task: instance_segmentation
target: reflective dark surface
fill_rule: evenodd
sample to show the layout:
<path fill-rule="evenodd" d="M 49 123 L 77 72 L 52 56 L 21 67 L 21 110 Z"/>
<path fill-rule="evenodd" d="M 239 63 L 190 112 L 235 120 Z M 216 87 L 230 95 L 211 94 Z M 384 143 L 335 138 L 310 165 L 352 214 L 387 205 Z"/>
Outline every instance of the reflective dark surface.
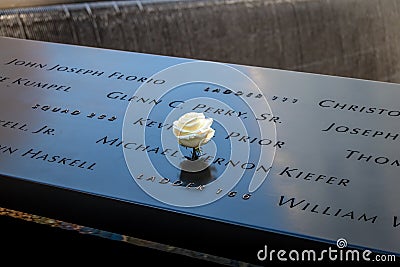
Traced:
<path fill-rule="evenodd" d="M 137 81 L 127 81 L 111 75 L 117 71 L 124 74 L 148 77 L 163 69 L 189 60 L 140 54 L 8 39 L 4 38 L 1 42 L 2 47 L 10 47 L 1 51 L 2 75 L 10 78 L 1 83 L 1 120 L 20 123 L 13 127 L 11 122 L 0 129 L 1 153 L 0 168 L 2 175 L 37 183 L 103 197 L 132 205 L 156 208 L 160 211 L 181 214 L 273 233 L 320 241 L 335 245 L 337 238 L 347 238 L 350 247 L 364 248 L 398 254 L 399 233 L 393 225 L 399 204 L 398 183 L 399 172 L 395 161 L 398 156 L 398 141 L 393 136 L 399 131 L 397 121 L 399 85 L 241 66 L 235 66 L 253 79 L 264 92 L 275 115 L 281 118 L 281 123 L 277 123 L 277 139 L 285 141 L 285 146 L 277 151 L 271 173 L 265 183 L 246 200 L 241 197 L 248 192 L 248 180 L 243 180 L 235 186 L 236 196 L 226 195 L 209 205 L 191 208 L 176 207 L 159 202 L 141 190 L 133 180 L 125 163 L 122 148 L 99 140 L 121 138 L 123 117 L 129 101 L 107 97 L 112 92 L 118 91 L 130 95 L 138 86 Z M 392 133 L 392 138 L 380 139 L 365 136 L 347 135 L 338 131 L 323 131 L 332 123 L 365 129 L 379 130 Z M 327 103 L 351 104 L 368 107 L 384 108 L 383 114 L 334 108 Z M 52 90 L 17 82 L 18 79 L 69 86 L 70 91 Z M 374 155 L 378 162 L 363 160 L 348 155 L 349 150 L 360 151 L 366 155 Z M 73 73 L 72 68 L 104 72 L 100 75 Z M 322 181 L 311 180 L 303 177 L 307 172 L 314 173 L 313 179 L 321 175 Z M 39 62 L 45 67 L 30 67 L 21 62 Z M 291 167 L 294 177 L 284 176 L 284 169 Z M 348 186 L 338 184 L 341 178 L 350 180 Z M 289 208 L 291 198 L 295 198 L 299 204 Z M 47 133 L 41 129 L 45 126 L 56 131 Z M 384 165 L 385 158 L 391 159 L 390 164 Z M 62 161 L 63 156 L 69 159 L 68 164 Z M 53 111 L 53 107 L 61 107 L 60 111 Z M 337 177 L 329 182 L 327 177 Z M 56 163 L 52 156 L 59 156 Z M 40 108 L 31 108 L 40 103 Z M 74 160 L 79 160 L 80 168 Z M 147 166 L 139 166 L 145 170 Z M 110 120 L 114 116 L 118 119 Z"/>

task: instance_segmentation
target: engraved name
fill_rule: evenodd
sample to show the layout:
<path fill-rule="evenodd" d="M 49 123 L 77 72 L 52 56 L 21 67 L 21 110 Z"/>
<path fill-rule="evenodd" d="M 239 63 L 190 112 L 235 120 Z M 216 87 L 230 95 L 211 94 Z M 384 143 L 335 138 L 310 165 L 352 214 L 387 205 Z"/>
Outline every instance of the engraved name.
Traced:
<path fill-rule="evenodd" d="M 213 114 L 222 115 L 230 117 L 237 117 L 241 119 L 247 119 L 249 115 L 245 112 L 237 110 L 232 110 L 222 109 L 217 107 L 213 107 L 208 105 L 199 103 L 190 110 L 192 111 L 206 113 Z M 281 123 L 280 118 L 269 113 L 264 113 L 259 115 L 259 116 L 255 118 L 258 121 L 266 121 L 276 123 Z"/>
<path fill-rule="evenodd" d="M 151 119 L 139 118 L 132 124 L 135 125 L 144 126 L 152 128 L 164 129 L 170 130 L 173 126 L 173 124 L 169 123 L 164 123 L 155 121 Z"/>
<path fill-rule="evenodd" d="M 400 110 L 392 110 L 384 108 L 378 107 L 362 106 L 353 104 L 343 103 L 334 100 L 328 99 L 319 102 L 318 105 L 322 108 L 347 111 L 354 112 L 370 114 L 387 116 L 392 117 L 399 117 L 400 115 Z"/>
<path fill-rule="evenodd" d="M 210 106 L 205 104 L 197 104 L 196 106 L 191 109 L 193 111 L 205 113 L 215 114 L 227 116 L 231 116 L 238 117 L 244 119 L 248 118 L 247 117 L 247 112 L 245 112 L 234 110 L 228 110 Z"/>
<path fill-rule="evenodd" d="M 378 156 L 369 154 L 365 154 L 359 151 L 355 150 L 347 149 L 347 153 L 345 158 L 348 159 L 360 161 L 380 165 L 384 165 L 394 167 L 400 167 L 400 161 L 397 159 L 391 159 L 385 156 Z"/>
<path fill-rule="evenodd" d="M 129 96 L 126 94 L 122 92 L 117 91 L 113 91 L 113 92 L 108 93 L 106 97 L 109 99 L 115 100 L 128 101 L 134 102 L 151 104 L 156 105 L 162 102 L 162 99 L 157 100 L 155 99 L 145 98 L 134 95 L 135 96 Z"/>
<path fill-rule="evenodd" d="M 27 124 L 25 123 L 18 122 L 7 120 L 0 120 L 0 126 L 5 128 L 14 129 L 12 130 L 28 131 Z"/>
<path fill-rule="evenodd" d="M 40 88 L 48 90 L 53 90 L 57 91 L 70 92 L 71 86 L 56 84 L 47 82 L 35 81 L 30 80 L 26 78 L 21 78 L 21 77 L 16 79 L 11 83 L 14 84 L 19 85 L 27 87 Z"/>
<path fill-rule="evenodd" d="M 344 125 L 338 125 L 334 122 L 327 127 L 328 128 L 321 130 L 324 132 L 329 132 L 329 131 L 346 134 L 353 135 L 357 135 L 374 138 L 381 138 L 391 140 L 395 140 L 399 137 L 399 133 L 395 133 L 387 132 L 381 130 L 371 129 L 364 129 L 356 127 L 352 127 Z"/>
<path fill-rule="evenodd" d="M 143 83 L 148 83 L 157 85 L 162 84 L 163 84 L 167 81 L 159 79 L 151 79 L 153 78 L 148 79 L 147 77 L 140 77 L 136 75 L 124 74 L 120 72 L 113 72 L 113 73 L 107 76 L 107 78 L 118 80 L 127 81 L 134 82 L 132 81 Z"/>
<path fill-rule="evenodd" d="M 212 106 L 205 104 L 199 103 L 189 109 L 192 111 L 224 116 L 231 117 L 237 117 L 241 119 L 247 119 L 249 115 L 254 115 L 252 114 L 247 114 L 247 112 L 237 110 L 227 109 Z M 282 123 L 279 116 L 275 116 L 269 113 L 263 113 L 254 116 L 256 121 L 261 121 L 275 123 Z M 174 109 L 179 108 L 177 109 L 182 109 L 185 104 L 185 101 L 179 100 L 174 100 L 167 105 Z"/>
<path fill-rule="evenodd" d="M 48 65 L 46 64 L 35 62 L 22 60 L 15 58 L 8 62 L 3 65 L 10 65 L 10 64 L 18 66 L 22 66 L 32 68 L 36 68 L 43 69 Z"/>
<path fill-rule="evenodd" d="M 109 136 L 105 136 L 95 141 L 96 144 L 106 145 L 116 147 L 122 147 L 123 149 L 134 150 L 140 152 L 145 152 L 149 154 L 153 153 L 158 155 L 174 157 L 181 157 L 183 160 L 186 157 L 181 156 L 179 151 L 174 149 L 166 148 L 155 146 L 146 145 L 134 142 L 124 141 L 117 137 L 113 139 L 108 137 Z M 258 165 L 252 162 L 244 162 L 240 160 L 226 159 L 227 158 L 217 157 L 211 156 L 204 153 L 201 160 L 207 163 L 225 166 L 230 166 L 243 169 L 249 170 L 253 169 L 257 172 L 260 171 L 266 173 L 268 173 L 270 166 Z"/>
<path fill-rule="evenodd" d="M 41 150 L 31 148 L 23 153 L 21 156 L 26 158 L 45 161 L 44 162 L 56 164 L 68 167 L 74 167 L 93 171 L 96 165 L 96 163 L 94 162 L 90 162 L 79 159 L 75 159 L 59 155 L 55 155 L 49 154 Z"/>
<path fill-rule="evenodd" d="M 106 76 L 106 78 L 115 80 L 144 83 L 148 83 L 157 85 L 162 84 L 166 82 L 165 80 L 148 78 L 138 75 L 127 74 L 116 71 L 106 74 L 105 71 L 98 70 L 78 67 L 74 66 L 67 66 L 58 64 L 50 66 L 47 64 L 15 58 L 3 64 L 8 65 L 19 66 L 28 68 L 41 69 L 47 71 L 66 73 L 89 76 L 93 76 L 97 77 Z"/>
<path fill-rule="evenodd" d="M 100 76 L 104 74 L 104 72 L 102 71 L 87 69 L 76 67 L 62 66 L 58 64 L 54 65 L 55 66 L 48 67 L 48 64 L 40 63 L 31 61 L 27 61 L 16 58 L 8 62 L 3 65 L 10 65 L 21 66 L 30 68 L 43 69 L 47 71 L 55 71 L 71 73 L 79 74 L 84 75 Z"/>
<path fill-rule="evenodd" d="M 274 141 L 270 138 L 249 137 L 237 132 L 231 132 L 224 138 L 225 140 L 229 139 L 234 140 L 238 142 L 241 142 L 263 146 L 271 146 L 279 148 L 281 148 L 285 145 L 285 141 Z M 143 126 L 152 128 L 163 129 L 169 130 L 172 129 L 173 125 L 172 123 L 166 123 L 152 120 L 151 118 L 146 119 L 142 117 L 133 122 L 133 125 Z"/>
<path fill-rule="evenodd" d="M 287 166 L 287 167 L 277 174 L 283 177 L 291 178 L 295 180 L 310 181 L 333 185 L 341 186 L 346 187 L 350 182 L 350 180 L 346 178 L 340 178 L 333 176 L 325 174 L 320 174 L 312 172 L 305 171 Z"/>
<path fill-rule="evenodd" d="M 304 199 L 299 200 L 293 197 L 289 198 L 283 195 L 279 197 L 278 205 L 279 207 L 283 206 L 288 207 L 291 209 L 295 209 L 299 211 L 309 212 L 310 213 L 333 217 L 355 221 L 358 221 L 366 223 L 375 223 L 378 217 L 379 216 L 369 216 L 365 213 L 358 213 L 352 210 L 323 205 L 316 203 L 312 203 Z"/>
<path fill-rule="evenodd" d="M 28 132 L 29 128 L 27 124 L 27 123 L 20 122 L 7 120 L 0 120 L 0 126 L 8 129 L 20 131 L 24 132 Z M 55 129 L 51 128 L 46 125 L 45 125 L 30 131 L 30 133 L 35 134 L 41 133 L 47 135 L 55 135 Z"/>
<path fill-rule="evenodd" d="M 251 137 L 240 134 L 242 133 L 235 132 L 231 132 L 223 139 L 229 139 L 234 140 L 238 142 L 242 142 L 252 144 L 257 144 L 261 146 L 271 146 L 279 148 L 283 147 L 285 143 L 284 141 L 274 141 L 270 138 L 262 138 L 262 139 L 258 137 Z"/>
<path fill-rule="evenodd" d="M 0 153 L 12 154 L 19 150 L 18 148 L 14 148 L 10 146 L 6 145 L 4 145 L 0 144 Z"/>

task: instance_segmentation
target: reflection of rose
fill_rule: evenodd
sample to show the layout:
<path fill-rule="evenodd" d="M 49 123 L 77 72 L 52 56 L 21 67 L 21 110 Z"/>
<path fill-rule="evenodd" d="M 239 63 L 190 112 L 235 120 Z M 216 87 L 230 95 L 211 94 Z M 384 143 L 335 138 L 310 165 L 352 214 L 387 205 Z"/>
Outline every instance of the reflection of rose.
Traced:
<path fill-rule="evenodd" d="M 173 126 L 173 131 L 174 135 L 178 138 L 178 143 L 186 147 L 197 148 L 204 144 L 205 144 L 214 136 L 215 130 L 211 128 L 213 122 L 213 118 L 205 118 L 204 114 L 200 113 L 193 112 L 189 112 L 180 117 L 177 121 L 174 121 Z"/>
<path fill-rule="evenodd" d="M 206 185 L 210 183 L 216 179 L 216 167 L 213 165 L 209 165 L 203 161 L 194 161 L 186 160 L 180 163 L 180 167 L 181 171 L 180 174 L 179 179 L 182 183 L 181 186 L 186 186 L 197 187 L 202 185 Z"/>

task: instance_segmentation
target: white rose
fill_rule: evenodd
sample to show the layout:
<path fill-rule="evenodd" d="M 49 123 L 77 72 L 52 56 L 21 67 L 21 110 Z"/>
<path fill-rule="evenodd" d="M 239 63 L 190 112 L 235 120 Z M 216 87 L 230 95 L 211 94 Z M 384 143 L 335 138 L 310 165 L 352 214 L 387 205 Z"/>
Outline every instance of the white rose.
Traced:
<path fill-rule="evenodd" d="M 205 118 L 204 113 L 189 112 L 180 117 L 177 121 L 174 121 L 173 126 L 173 134 L 177 137 L 179 144 L 180 144 L 186 147 L 197 148 L 206 143 L 214 136 L 215 130 L 211 128 L 213 122 L 213 118 Z"/>

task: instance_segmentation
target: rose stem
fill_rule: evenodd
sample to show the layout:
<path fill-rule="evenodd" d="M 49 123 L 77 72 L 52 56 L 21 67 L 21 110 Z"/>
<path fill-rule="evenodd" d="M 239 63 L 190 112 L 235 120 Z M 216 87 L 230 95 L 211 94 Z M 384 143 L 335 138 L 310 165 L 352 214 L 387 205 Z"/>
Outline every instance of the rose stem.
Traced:
<path fill-rule="evenodd" d="M 199 157 L 197 157 L 196 148 L 192 148 L 192 155 L 191 160 L 195 160 Z"/>

